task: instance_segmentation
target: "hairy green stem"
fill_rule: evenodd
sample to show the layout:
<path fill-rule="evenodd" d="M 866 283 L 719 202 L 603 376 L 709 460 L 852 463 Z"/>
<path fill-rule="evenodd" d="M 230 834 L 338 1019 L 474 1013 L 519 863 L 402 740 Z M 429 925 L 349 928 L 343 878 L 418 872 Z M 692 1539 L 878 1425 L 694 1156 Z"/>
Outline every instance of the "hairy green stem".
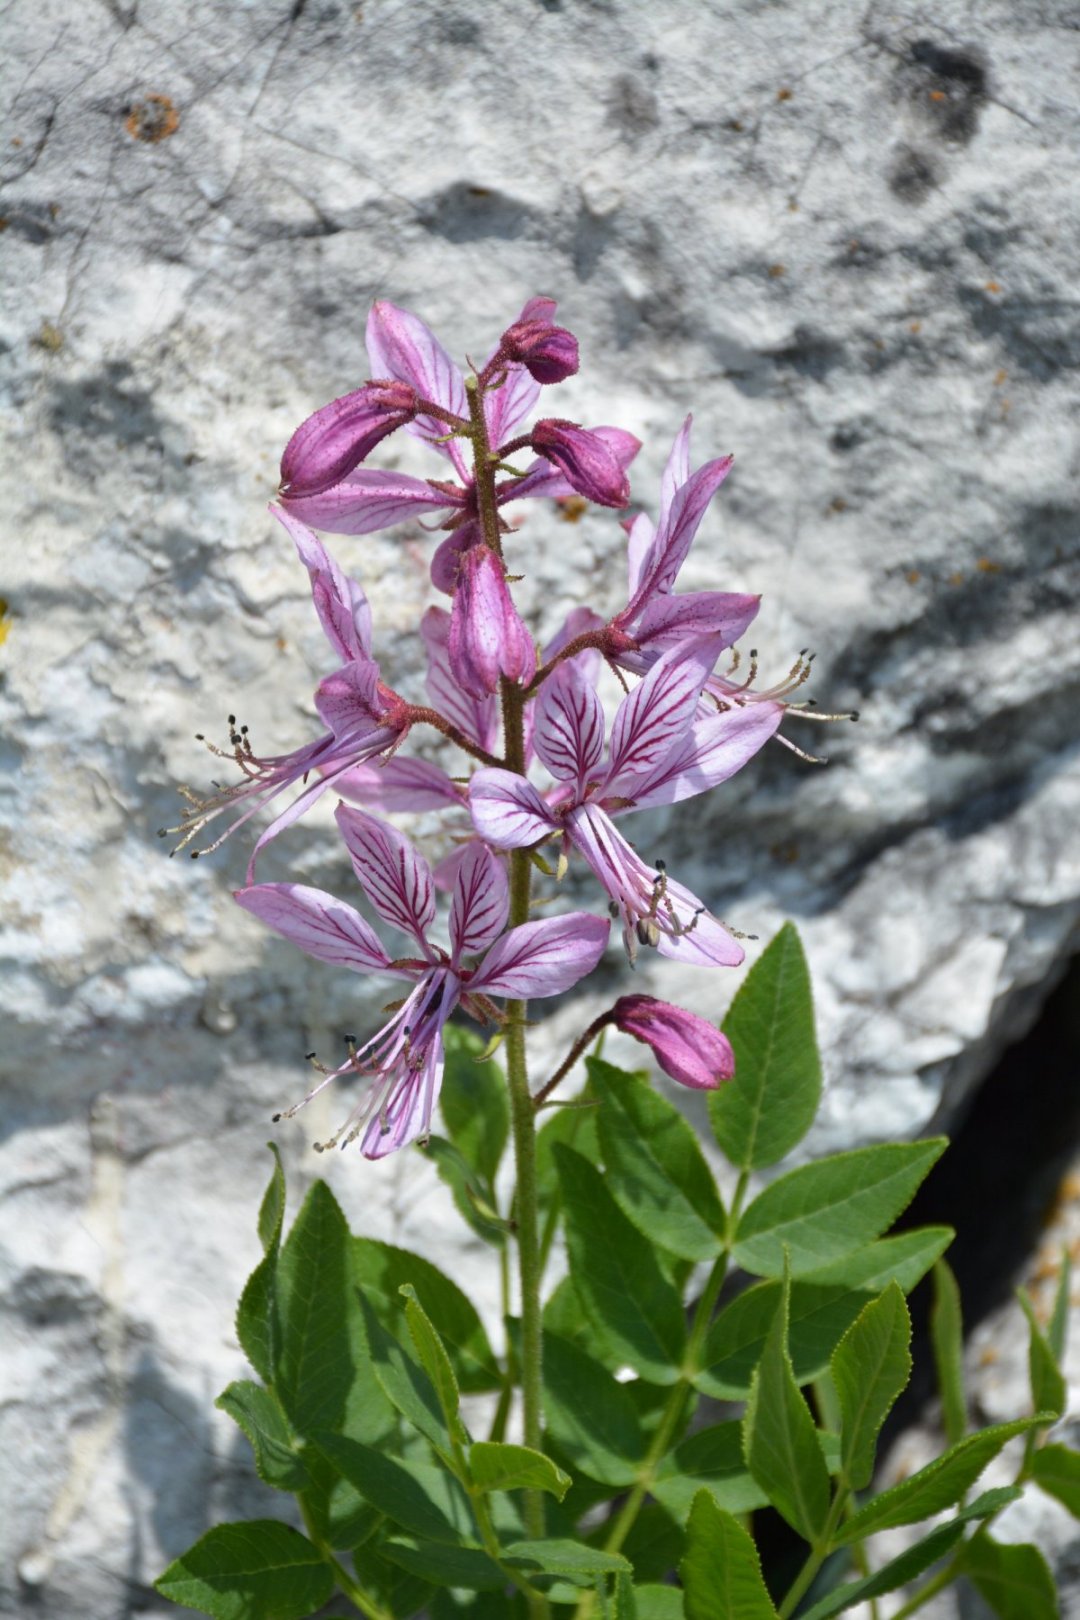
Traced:
<path fill-rule="evenodd" d="M 297 1498 L 308 1536 L 332 1570 L 342 1592 L 368 1620 L 395 1620 L 390 1612 L 377 1603 L 349 1574 L 337 1558 L 333 1550 L 318 1533 L 312 1515 L 303 1495 L 299 1494 Z"/>
<path fill-rule="evenodd" d="M 838 1485 L 835 1492 L 821 1536 L 816 1540 L 809 1555 L 788 1591 L 778 1611 L 778 1620 L 788 1620 L 812 1583 L 818 1572 L 833 1548 L 833 1541 L 842 1518 L 849 1494 L 848 1487 Z"/>
<path fill-rule="evenodd" d="M 506 1002 L 505 1050 L 516 1172 L 514 1211 L 518 1252 L 521 1318 L 522 1439 L 527 1446 L 540 1450 L 542 1423 L 540 1261 L 535 1113 L 529 1091 L 525 1039 L 527 1003 L 518 999 Z M 494 470 L 483 410 L 483 390 L 477 378 L 467 380 L 478 516 L 484 541 L 501 559 L 502 553 Z M 501 687 L 505 768 L 525 774 L 524 696 L 520 688 L 504 678 Z M 509 874 L 510 898 L 508 928 L 528 922 L 532 865 L 528 850 L 516 849 L 510 853 Z M 524 1514 L 528 1537 L 538 1539 L 545 1535 L 544 1497 L 540 1491 L 524 1492 Z M 543 1620 L 550 1612 L 547 1598 L 524 1585 L 531 1620 Z"/>

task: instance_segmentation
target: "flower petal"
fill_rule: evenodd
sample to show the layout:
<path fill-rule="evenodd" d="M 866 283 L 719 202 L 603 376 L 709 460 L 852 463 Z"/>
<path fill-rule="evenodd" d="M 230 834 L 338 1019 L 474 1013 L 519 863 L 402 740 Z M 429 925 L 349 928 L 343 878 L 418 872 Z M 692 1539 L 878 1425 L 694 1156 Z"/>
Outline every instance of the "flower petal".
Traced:
<path fill-rule="evenodd" d="M 421 759 L 405 756 L 396 756 L 382 763 L 368 763 L 355 766 L 336 778 L 335 789 L 343 798 L 359 806 L 387 811 L 419 811 L 443 809 L 449 805 L 464 807 L 466 793 L 439 766 Z"/>
<path fill-rule="evenodd" d="M 269 511 L 291 536 L 310 578 L 314 605 L 331 646 L 345 660 L 370 657 L 372 638 L 372 615 L 366 596 L 359 583 L 345 576 L 336 561 L 310 529 L 292 511 L 271 502 Z"/>
<path fill-rule="evenodd" d="M 503 864 L 484 844 L 473 843 L 469 846 L 457 869 L 451 906 L 449 932 L 454 965 L 463 956 L 482 952 L 503 931 L 509 911 L 509 884 Z"/>
<path fill-rule="evenodd" d="M 512 601 L 502 560 L 484 543 L 462 551 L 453 601 L 447 647 L 452 672 L 461 689 L 478 700 L 498 690 L 501 677 L 527 685 L 536 669 L 535 643 Z"/>
<path fill-rule="evenodd" d="M 475 979 L 469 982 L 468 990 L 523 999 L 551 996 L 565 991 L 593 970 L 604 954 L 610 929 L 609 920 L 580 911 L 524 924 L 503 935 L 487 954 Z"/>
<path fill-rule="evenodd" d="M 618 998 L 612 1010 L 613 1021 L 617 1028 L 651 1047 L 661 1067 L 671 1078 L 694 1089 L 713 1090 L 735 1073 L 735 1058 L 730 1042 L 713 1024 L 698 1015 L 650 996 L 633 994 Z"/>
<path fill-rule="evenodd" d="M 411 977 L 407 972 L 390 968 L 391 960 L 370 925 L 350 906 L 324 891 L 303 885 L 288 882 L 255 884 L 234 892 L 237 903 L 314 958 L 332 965 L 346 967 L 356 972 L 387 971 L 398 977 Z"/>
<path fill-rule="evenodd" d="M 594 688 L 572 660 L 559 665 L 543 685 L 538 701 L 533 746 L 538 757 L 556 779 L 577 783 L 580 791 L 591 772 L 595 771 L 603 754 L 605 727 L 603 707 Z"/>
<path fill-rule="evenodd" d="M 760 596 L 714 591 L 656 595 L 647 603 L 634 633 L 640 648 L 658 652 L 680 643 L 689 636 L 718 635 L 722 638 L 721 651 L 731 646 L 741 638 L 755 618 L 760 604 Z"/>
<path fill-rule="evenodd" d="M 431 870 L 427 862 L 404 836 L 391 826 L 343 804 L 336 809 L 335 818 L 346 844 L 357 878 L 376 912 L 385 920 L 414 937 L 426 956 L 431 954 L 424 935 L 435 917 L 435 890 Z"/>
<path fill-rule="evenodd" d="M 733 463 L 733 457 L 727 456 L 707 463 L 696 471 L 674 494 L 650 548 L 642 563 L 638 585 L 630 602 L 618 617 L 619 624 L 631 624 L 652 595 L 670 590 L 685 559 L 710 501 L 726 477 Z"/>
<path fill-rule="evenodd" d="M 435 1104 L 440 1093 L 445 1061 L 441 1032 L 427 1044 L 419 1068 L 406 1067 L 384 1106 L 372 1115 L 362 1138 L 361 1152 L 368 1160 L 378 1160 L 428 1134 Z"/>
<path fill-rule="evenodd" d="M 713 788 L 737 773 L 776 732 L 783 718 L 783 705 L 763 701 L 698 718 L 693 722 L 683 744 L 668 757 L 651 776 L 634 784 L 634 809 L 675 803 Z"/>
<path fill-rule="evenodd" d="M 690 477 L 690 439 L 693 415 L 688 414 L 674 441 L 662 475 L 659 523 L 664 526 L 678 490 L 687 483 Z"/>
<path fill-rule="evenodd" d="M 381 697 L 378 664 L 370 658 L 356 658 L 320 682 L 314 694 L 315 708 L 323 721 L 339 740 L 358 735 L 381 726 L 385 706 Z"/>
<path fill-rule="evenodd" d="M 605 794 L 635 796 L 635 783 L 655 770 L 667 758 L 693 720 L 702 688 L 715 664 L 721 645 L 720 637 L 701 637 L 686 642 L 661 657 L 644 680 L 622 701 L 613 722 L 609 773 L 603 789 Z"/>
<path fill-rule="evenodd" d="M 507 849 L 534 845 L 558 826 L 537 790 L 523 776 L 499 768 L 482 768 L 471 777 L 469 785 L 469 809 L 475 828 L 483 840 L 497 848 Z"/>
<path fill-rule="evenodd" d="M 358 468 L 341 481 L 315 496 L 299 498 L 283 497 L 283 508 L 301 520 L 329 533 L 355 535 L 375 532 L 418 517 L 421 512 L 450 507 L 454 504 L 444 491 L 436 489 L 426 481 L 397 472 L 368 468 Z"/>
<path fill-rule="evenodd" d="M 427 325 L 415 315 L 385 300 L 378 300 L 373 306 L 366 325 L 366 344 L 373 376 L 394 378 L 411 384 L 422 397 L 467 420 L 469 413 L 463 378 L 458 367 Z M 409 426 L 411 431 L 430 441 L 441 439 L 447 433 L 446 424 L 430 417 L 419 416 Z M 434 446 L 453 460 L 461 472 L 465 469 L 461 448 L 454 441 Z"/>
<path fill-rule="evenodd" d="M 464 691 L 457 682 L 450 666 L 448 647 L 451 617 L 446 610 L 433 606 L 426 611 L 421 621 L 421 634 L 427 654 L 427 691 L 433 705 L 471 739 L 489 752 L 493 750 L 499 731 L 499 710 L 497 697 L 490 693 L 478 698 Z"/>

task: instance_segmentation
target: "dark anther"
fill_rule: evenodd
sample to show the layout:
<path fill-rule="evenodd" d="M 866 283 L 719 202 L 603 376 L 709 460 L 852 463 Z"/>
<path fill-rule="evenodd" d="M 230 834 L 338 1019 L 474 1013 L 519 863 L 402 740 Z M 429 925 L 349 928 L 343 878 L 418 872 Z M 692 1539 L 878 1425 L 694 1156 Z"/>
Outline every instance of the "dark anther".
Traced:
<path fill-rule="evenodd" d="M 850 714 L 850 718 L 852 722 L 857 722 L 860 718 L 860 710 L 853 710 Z"/>
<path fill-rule="evenodd" d="M 162 838 L 168 836 L 168 830 L 163 828 L 157 830 L 157 836 Z"/>
<path fill-rule="evenodd" d="M 282 1116 L 282 1112 L 277 1112 L 272 1115 L 272 1122 L 276 1123 L 281 1121 Z"/>
<path fill-rule="evenodd" d="M 613 919 L 617 919 L 620 914 L 620 909 L 618 903 L 613 900 L 609 902 L 608 908 L 609 914 Z"/>
<path fill-rule="evenodd" d="M 356 1034 L 346 1034 L 342 1037 L 346 1045 L 355 1044 L 357 1040 Z"/>
<path fill-rule="evenodd" d="M 248 733 L 249 727 L 246 725 L 242 725 L 240 728 L 241 735 L 245 735 Z"/>
<path fill-rule="evenodd" d="M 190 851 L 190 859 L 194 861 L 198 859 L 201 851 L 195 850 Z"/>
<path fill-rule="evenodd" d="M 234 714 L 230 714 L 227 718 L 227 724 L 231 727 L 235 726 L 236 722 L 236 718 Z"/>
<path fill-rule="evenodd" d="M 206 737 L 201 733 L 195 733 L 195 740 L 204 741 Z"/>
<path fill-rule="evenodd" d="M 309 1062 L 315 1058 L 318 1053 L 314 1050 L 305 1054 L 305 1060 Z"/>
<path fill-rule="evenodd" d="M 666 861 L 659 859 L 654 863 L 655 869 L 658 873 L 662 873 L 666 872 Z"/>

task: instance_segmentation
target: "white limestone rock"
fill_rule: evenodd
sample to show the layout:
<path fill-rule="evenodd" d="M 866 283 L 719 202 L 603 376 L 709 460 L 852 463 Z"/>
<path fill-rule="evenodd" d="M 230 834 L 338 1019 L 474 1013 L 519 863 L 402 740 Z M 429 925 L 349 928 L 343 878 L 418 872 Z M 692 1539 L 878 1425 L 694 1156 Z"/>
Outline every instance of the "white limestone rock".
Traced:
<path fill-rule="evenodd" d="M 328 665 L 301 571 L 266 512 L 284 439 L 306 413 L 364 378 L 363 315 L 375 295 L 416 308 L 459 354 L 480 351 L 531 292 L 552 292 L 583 344 L 584 373 L 551 398 L 557 412 L 641 433 L 634 495 L 654 510 L 666 447 L 692 407 L 697 457 L 734 449 L 738 466 L 703 527 L 683 583 L 764 592 L 755 642 L 770 675 L 814 645 L 821 703 L 862 708 L 860 728 L 789 728 L 833 763 L 810 768 L 778 749 L 711 803 L 641 823 L 641 837 L 737 924 L 766 936 L 787 915 L 799 922 L 812 960 L 830 1089 L 812 1148 L 848 1145 L 949 1120 L 1007 1039 L 1032 1017 L 1076 937 L 1076 600 L 1077 215 L 1070 202 L 1078 32 L 1061 0 L 945 2 L 927 15 L 861 6 L 451 0 L 445 5 L 118 0 L 74 13 L 65 0 L 24 0 L 6 13 L 3 254 L 10 295 L 0 312 L 4 596 L 11 610 L 0 693 L 4 767 L 4 1176 L 5 1446 L 27 1473 L 4 1505 L 3 1605 L 42 1617 L 166 1612 L 146 1583 L 204 1524 L 262 1500 L 212 1396 L 240 1369 L 231 1305 L 252 1261 L 265 1117 L 303 1085 L 302 1053 L 373 1017 L 384 994 L 303 961 L 231 904 L 247 851 L 170 864 L 153 833 L 175 817 L 177 781 L 205 787 L 214 768 L 191 738 L 239 710 L 261 748 L 288 749 L 312 733 L 311 690 Z M 620 604 L 625 538 L 610 513 L 569 525 L 546 511 L 521 534 L 527 605 L 543 632 L 586 592 L 601 610 Z M 416 528 L 335 546 L 373 598 L 380 651 L 402 689 L 418 693 L 431 540 Z M 410 1156 L 377 1168 L 337 1160 L 328 1173 L 363 1229 L 422 1245 L 477 1293 L 471 1252 L 446 1236 L 445 1200 Z M 349 891 L 344 866 L 325 812 L 290 833 L 265 866 Z M 680 981 L 651 964 L 639 983 L 716 1016 L 738 976 Z M 544 1063 L 601 999 L 589 989 L 540 1035 Z M 299 1194 L 319 1119 L 281 1132 Z M 393 440 L 379 462 L 425 469 L 415 447 Z M 626 984 L 613 952 L 605 984 Z"/>

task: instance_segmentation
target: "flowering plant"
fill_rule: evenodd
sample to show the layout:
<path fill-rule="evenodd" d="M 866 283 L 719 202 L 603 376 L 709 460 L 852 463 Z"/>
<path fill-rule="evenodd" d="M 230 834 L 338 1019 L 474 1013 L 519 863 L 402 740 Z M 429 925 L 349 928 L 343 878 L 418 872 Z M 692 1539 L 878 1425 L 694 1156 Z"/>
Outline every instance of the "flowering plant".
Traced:
<path fill-rule="evenodd" d="M 884 1236 L 944 1148 L 942 1140 L 874 1146 L 794 1168 L 752 1196 L 752 1178 L 796 1148 L 812 1122 L 821 1086 L 807 971 L 795 930 L 785 927 L 746 977 L 723 1027 L 648 994 L 620 993 L 538 1086 L 527 1069 L 528 1002 L 568 992 L 599 965 L 614 920 L 630 968 L 645 950 L 707 971 L 743 962 L 740 939 L 658 860 L 648 861 L 622 829 L 628 817 L 718 788 L 773 738 L 788 717 L 826 718 L 793 701 L 811 666 L 802 654 L 784 681 L 763 689 L 733 649 L 759 609 L 756 596 L 673 588 L 731 457 L 691 467 L 689 418 L 666 460 L 655 526 L 643 512 L 627 523 L 627 602 L 609 618 L 579 605 L 540 649 L 514 601 L 515 530 L 504 513 L 522 500 L 582 498 L 621 511 L 639 441 L 621 429 L 533 415 L 542 392 L 578 370 L 578 345 L 548 299 L 534 297 L 467 377 L 415 315 L 379 302 L 367 323 L 372 380 L 314 413 L 285 446 L 275 516 L 294 542 L 337 665 L 315 689 L 323 734 L 289 754 L 262 758 L 233 721 L 229 749 L 240 779 L 206 800 L 189 793 L 179 848 L 221 822 L 210 849 L 273 803 L 236 901 L 318 961 L 405 982 L 384 1026 L 358 1042 L 278 1119 L 290 1119 L 328 1085 L 352 1086 L 354 1100 L 328 1142 L 373 1160 L 414 1143 L 432 1159 L 502 1276 L 505 1343 L 497 1353 L 471 1300 L 425 1258 L 350 1233 L 327 1185 L 316 1181 L 286 1237 L 284 1176 L 278 1159 L 257 1222 L 264 1253 L 239 1302 L 237 1336 L 259 1379 L 233 1382 L 218 1401 L 248 1435 L 262 1480 L 296 1496 L 305 1532 L 270 1519 L 215 1527 L 159 1578 L 162 1594 L 223 1620 L 300 1620 L 339 1594 L 369 1620 L 569 1614 L 635 1620 L 785 1620 L 799 1610 L 821 1620 L 938 1569 L 904 1613 L 962 1569 L 993 1599 L 1037 1553 L 994 1543 L 985 1526 L 1030 1477 L 1065 1500 L 1078 1489 L 1071 1455 L 1034 1439 L 1062 1410 L 1063 1305 L 1046 1335 L 1032 1321 L 1033 1416 L 970 1435 L 960 1382 L 959 1320 L 942 1227 Z M 360 536 L 420 515 L 443 515 L 431 580 L 450 600 L 424 614 L 428 704 L 416 704 L 383 682 L 366 596 L 313 531 Z M 907 1292 L 933 1267 L 938 1295 L 937 1353 L 950 1447 L 937 1461 L 883 1495 L 868 1498 L 879 1431 L 910 1372 Z M 339 796 L 335 820 L 368 907 L 407 943 L 398 956 L 351 903 L 302 883 L 257 881 L 258 854 L 330 788 Z M 726 1200 L 690 1124 L 642 1075 L 613 1068 L 597 1045 L 609 1025 L 641 1042 L 674 1082 L 706 1093 L 714 1141 L 734 1172 Z M 774 1596 L 762 1572 L 747 1516 L 770 1503 L 806 1545 L 802 1565 Z M 369 454 L 396 430 L 422 438 L 453 476 L 425 480 L 365 465 Z M 454 846 L 435 868 L 384 815 L 413 809 L 443 812 Z M 537 917 L 575 859 L 594 875 L 604 902 Z M 966 1499 L 987 1462 L 1016 1435 L 1028 1436 L 1016 1484 Z M 863 1542 L 949 1509 L 952 1515 L 872 1572 Z M 433 729 L 466 757 L 468 776 L 408 750 L 420 728 Z M 608 668 L 624 686 L 609 728 L 596 682 Z M 569 1272 L 543 1300 L 543 1280 L 561 1230 Z M 555 1092 L 584 1059 L 585 1087 L 567 1106 Z M 439 891 L 450 895 L 445 934 L 437 922 Z M 513 1189 L 501 1169 L 512 1138 Z"/>

